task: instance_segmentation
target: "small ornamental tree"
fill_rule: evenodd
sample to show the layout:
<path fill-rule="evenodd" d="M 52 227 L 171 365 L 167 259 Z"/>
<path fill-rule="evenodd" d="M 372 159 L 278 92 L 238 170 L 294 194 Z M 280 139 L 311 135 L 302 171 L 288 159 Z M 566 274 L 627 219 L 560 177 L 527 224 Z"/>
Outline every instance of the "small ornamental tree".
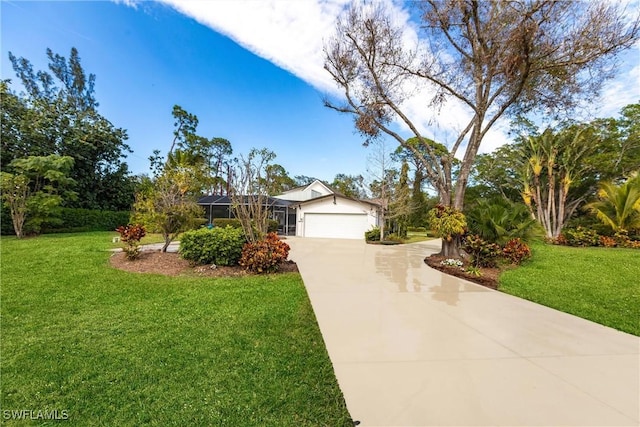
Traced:
<path fill-rule="evenodd" d="M 0 177 L 1 198 L 9 207 L 16 236 L 22 239 L 24 232 L 39 233 L 43 223 L 53 223 L 60 222 L 61 205 L 64 200 L 72 200 L 75 196 L 75 192 L 68 190 L 75 182 L 68 176 L 74 162 L 73 158 L 66 156 L 51 155 L 47 156 L 32 156 L 16 159 L 7 166 L 13 173 L 2 171 Z"/>
<path fill-rule="evenodd" d="M 464 233 L 467 225 L 465 217 L 463 213 L 450 206 L 446 206 L 439 204 L 428 212 L 428 220 L 431 228 L 433 229 L 437 236 L 448 242 L 459 240 Z M 456 249 L 448 245 L 443 245 L 440 255 L 447 256 L 459 256 Z"/>
<path fill-rule="evenodd" d="M 132 220 L 145 225 L 148 229 L 162 234 L 164 241 L 162 252 L 166 252 L 169 245 L 179 233 L 194 228 L 203 221 L 202 218 L 204 213 L 202 207 L 197 204 L 192 190 L 194 185 L 189 168 L 181 169 L 167 169 L 152 182 L 147 182 L 143 188 L 137 193 Z"/>

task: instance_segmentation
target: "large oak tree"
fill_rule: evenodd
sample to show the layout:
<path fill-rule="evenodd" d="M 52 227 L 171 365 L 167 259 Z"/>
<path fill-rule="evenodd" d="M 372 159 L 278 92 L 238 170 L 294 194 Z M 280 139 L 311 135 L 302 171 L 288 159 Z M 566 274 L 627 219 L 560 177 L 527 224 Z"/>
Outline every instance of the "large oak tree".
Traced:
<path fill-rule="evenodd" d="M 558 115 L 570 111 L 584 100 L 594 99 L 604 81 L 613 75 L 616 55 L 633 44 L 639 36 L 638 18 L 630 23 L 621 6 L 605 1 L 584 2 L 541 0 L 489 1 L 456 0 L 428 0 L 408 3 L 420 17 L 424 33 L 417 46 L 408 46 L 401 27 L 382 3 L 366 4 L 354 3 L 339 20 L 335 35 L 325 45 L 325 68 L 344 92 L 344 102 L 325 101 L 328 107 L 354 116 L 356 129 L 369 140 L 386 134 L 415 154 L 423 164 L 427 178 L 438 192 L 441 203 L 461 211 L 470 171 L 481 144 L 490 129 L 505 115 L 544 112 Z M 422 104 L 427 108 L 436 108 L 453 99 L 467 111 L 468 118 L 445 156 L 437 156 L 435 152 L 425 156 L 406 141 L 410 137 L 427 140 L 418 127 L 419 117 L 410 117 L 405 101 L 419 88 L 427 88 L 430 95 Z M 455 240 L 443 243 L 443 254 L 448 255 L 458 253 Z M 462 159 L 457 179 L 452 178 L 452 164 L 456 155 Z M 402 134 L 394 123 L 400 123 L 410 130 L 409 137 Z"/>

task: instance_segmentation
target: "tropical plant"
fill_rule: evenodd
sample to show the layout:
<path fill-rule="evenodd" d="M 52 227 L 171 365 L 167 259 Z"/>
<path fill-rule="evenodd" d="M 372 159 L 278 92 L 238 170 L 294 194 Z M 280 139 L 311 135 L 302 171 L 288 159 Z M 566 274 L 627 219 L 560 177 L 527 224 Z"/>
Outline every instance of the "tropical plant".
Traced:
<path fill-rule="evenodd" d="M 592 127 L 581 127 L 568 127 L 557 132 L 550 129 L 545 130 L 541 135 L 527 138 L 522 154 L 525 165 L 522 171 L 523 188 L 522 197 L 531 214 L 543 226 L 547 238 L 557 238 L 561 233 L 565 223 L 574 211 L 583 201 L 583 197 L 570 197 L 571 191 L 590 167 L 583 160 L 595 147 Z"/>
<path fill-rule="evenodd" d="M 439 204 L 428 212 L 428 219 L 431 229 L 433 229 L 437 236 L 447 241 L 457 240 L 464 234 L 467 224 L 466 219 L 464 214 L 452 207 Z M 457 256 L 458 254 L 454 246 L 447 245 L 443 245 L 441 255 L 446 256 Z"/>
<path fill-rule="evenodd" d="M 462 248 L 470 255 L 471 259 L 470 261 L 473 266 L 478 267 L 486 267 L 490 268 L 496 266 L 499 258 L 502 253 L 500 246 L 494 243 L 491 243 L 483 239 L 477 235 L 467 235 L 463 240 Z"/>
<path fill-rule="evenodd" d="M 256 273 L 271 273 L 277 271 L 281 263 L 287 260 L 290 248 L 288 244 L 280 240 L 276 233 L 268 233 L 264 239 L 256 242 L 249 242 L 244 245 L 239 263 L 243 267 L 247 270 Z"/>
<path fill-rule="evenodd" d="M 125 243 L 123 250 L 125 252 L 127 259 L 132 260 L 138 259 L 140 256 L 140 241 L 146 234 L 145 226 L 128 224 L 129 225 L 117 227 L 116 231 L 120 234 L 120 240 Z"/>
<path fill-rule="evenodd" d="M 535 219 L 532 218 L 526 206 L 520 203 L 515 203 L 502 199 L 494 199 L 492 200 L 482 200 L 478 202 L 470 209 L 466 213 L 467 222 L 470 233 L 479 235 L 485 240 L 502 245 L 514 238 L 519 238 L 526 240 L 534 236 L 537 230 Z"/>
<path fill-rule="evenodd" d="M 502 251 L 504 258 L 513 264 L 517 265 L 521 264 L 525 260 L 531 258 L 531 251 L 528 245 L 520 240 L 518 237 L 507 242 Z"/>
<path fill-rule="evenodd" d="M 606 225 L 610 227 L 615 232 L 626 230 L 640 229 L 640 175 L 636 174 L 619 186 L 612 183 L 602 183 L 598 192 L 599 200 L 588 205 L 588 208 Z"/>

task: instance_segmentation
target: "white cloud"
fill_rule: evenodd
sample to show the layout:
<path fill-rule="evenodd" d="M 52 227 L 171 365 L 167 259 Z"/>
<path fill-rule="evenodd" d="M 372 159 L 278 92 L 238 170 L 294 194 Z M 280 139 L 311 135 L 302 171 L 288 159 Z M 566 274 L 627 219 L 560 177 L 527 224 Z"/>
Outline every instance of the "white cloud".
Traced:
<path fill-rule="evenodd" d="M 601 95 L 601 106 L 599 110 L 600 116 L 613 117 L 617 116 L 621 108 L 629 104 L 640 102 L 640 43 L 638 43 L 629 51 L 624 53 L 623 57 L 627 60 L 627 64 L 619 70 L 618 76 L 613 80 L 604 85 Z"/>
<path fill-rule="evenodd" d="M 164 3 L 229 37 L 248 50 L 288 71 L 322 91 L 336 91 L 335 85 L 328 74 L 323 68 L 323 40 L 333 34 L 336 18 L 350 0 L 227 0 L 205 1 L 160 0 Z"/>

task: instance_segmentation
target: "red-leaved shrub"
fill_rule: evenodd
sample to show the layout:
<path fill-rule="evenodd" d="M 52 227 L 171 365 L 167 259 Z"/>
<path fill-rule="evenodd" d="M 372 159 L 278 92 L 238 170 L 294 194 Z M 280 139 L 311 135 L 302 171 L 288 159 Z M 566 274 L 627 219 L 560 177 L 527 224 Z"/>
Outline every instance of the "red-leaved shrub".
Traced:
<path fill-rule="evenodd" d="M 513 264 L 519 265 L 525 260 L 531 257 L 531 251 L 528 245 L 520 240 L 519 237 L 511 240 L 504 246 L 503 251 L 503 257 Z"/>
<path fill-rule="evenodd" d="M 253 243 L 246 243 L 243 248 L 241 257 L 239 263 L 246 270 L 256 273 L 271 273 L 277 271 L 281 263 L 287 260 L 290 248 L 288 244 L 280 240 L 276 233 L 268 233 L 264 240 Z"/>
<path fill-rule="evenodd" d="M 601 246 L 608 247 L 608 248 L 617 246 L 618 243 L 616 239 L 612 237 L 606 236 L 601 236 L 603 235 L 599 236 L 599 243 Z"/>
<path fill-rule="evenodd" d="M 117 227 L 116 231 L 120 233 L 120 240 L 125 243 L 123 250 L 125 253 L 128 260 L 136 260 L 140 255 L 140 240 L 147 234 L 144 226 L 136 224 L 134 225 L 129 224 L 129 225 Z"/>

